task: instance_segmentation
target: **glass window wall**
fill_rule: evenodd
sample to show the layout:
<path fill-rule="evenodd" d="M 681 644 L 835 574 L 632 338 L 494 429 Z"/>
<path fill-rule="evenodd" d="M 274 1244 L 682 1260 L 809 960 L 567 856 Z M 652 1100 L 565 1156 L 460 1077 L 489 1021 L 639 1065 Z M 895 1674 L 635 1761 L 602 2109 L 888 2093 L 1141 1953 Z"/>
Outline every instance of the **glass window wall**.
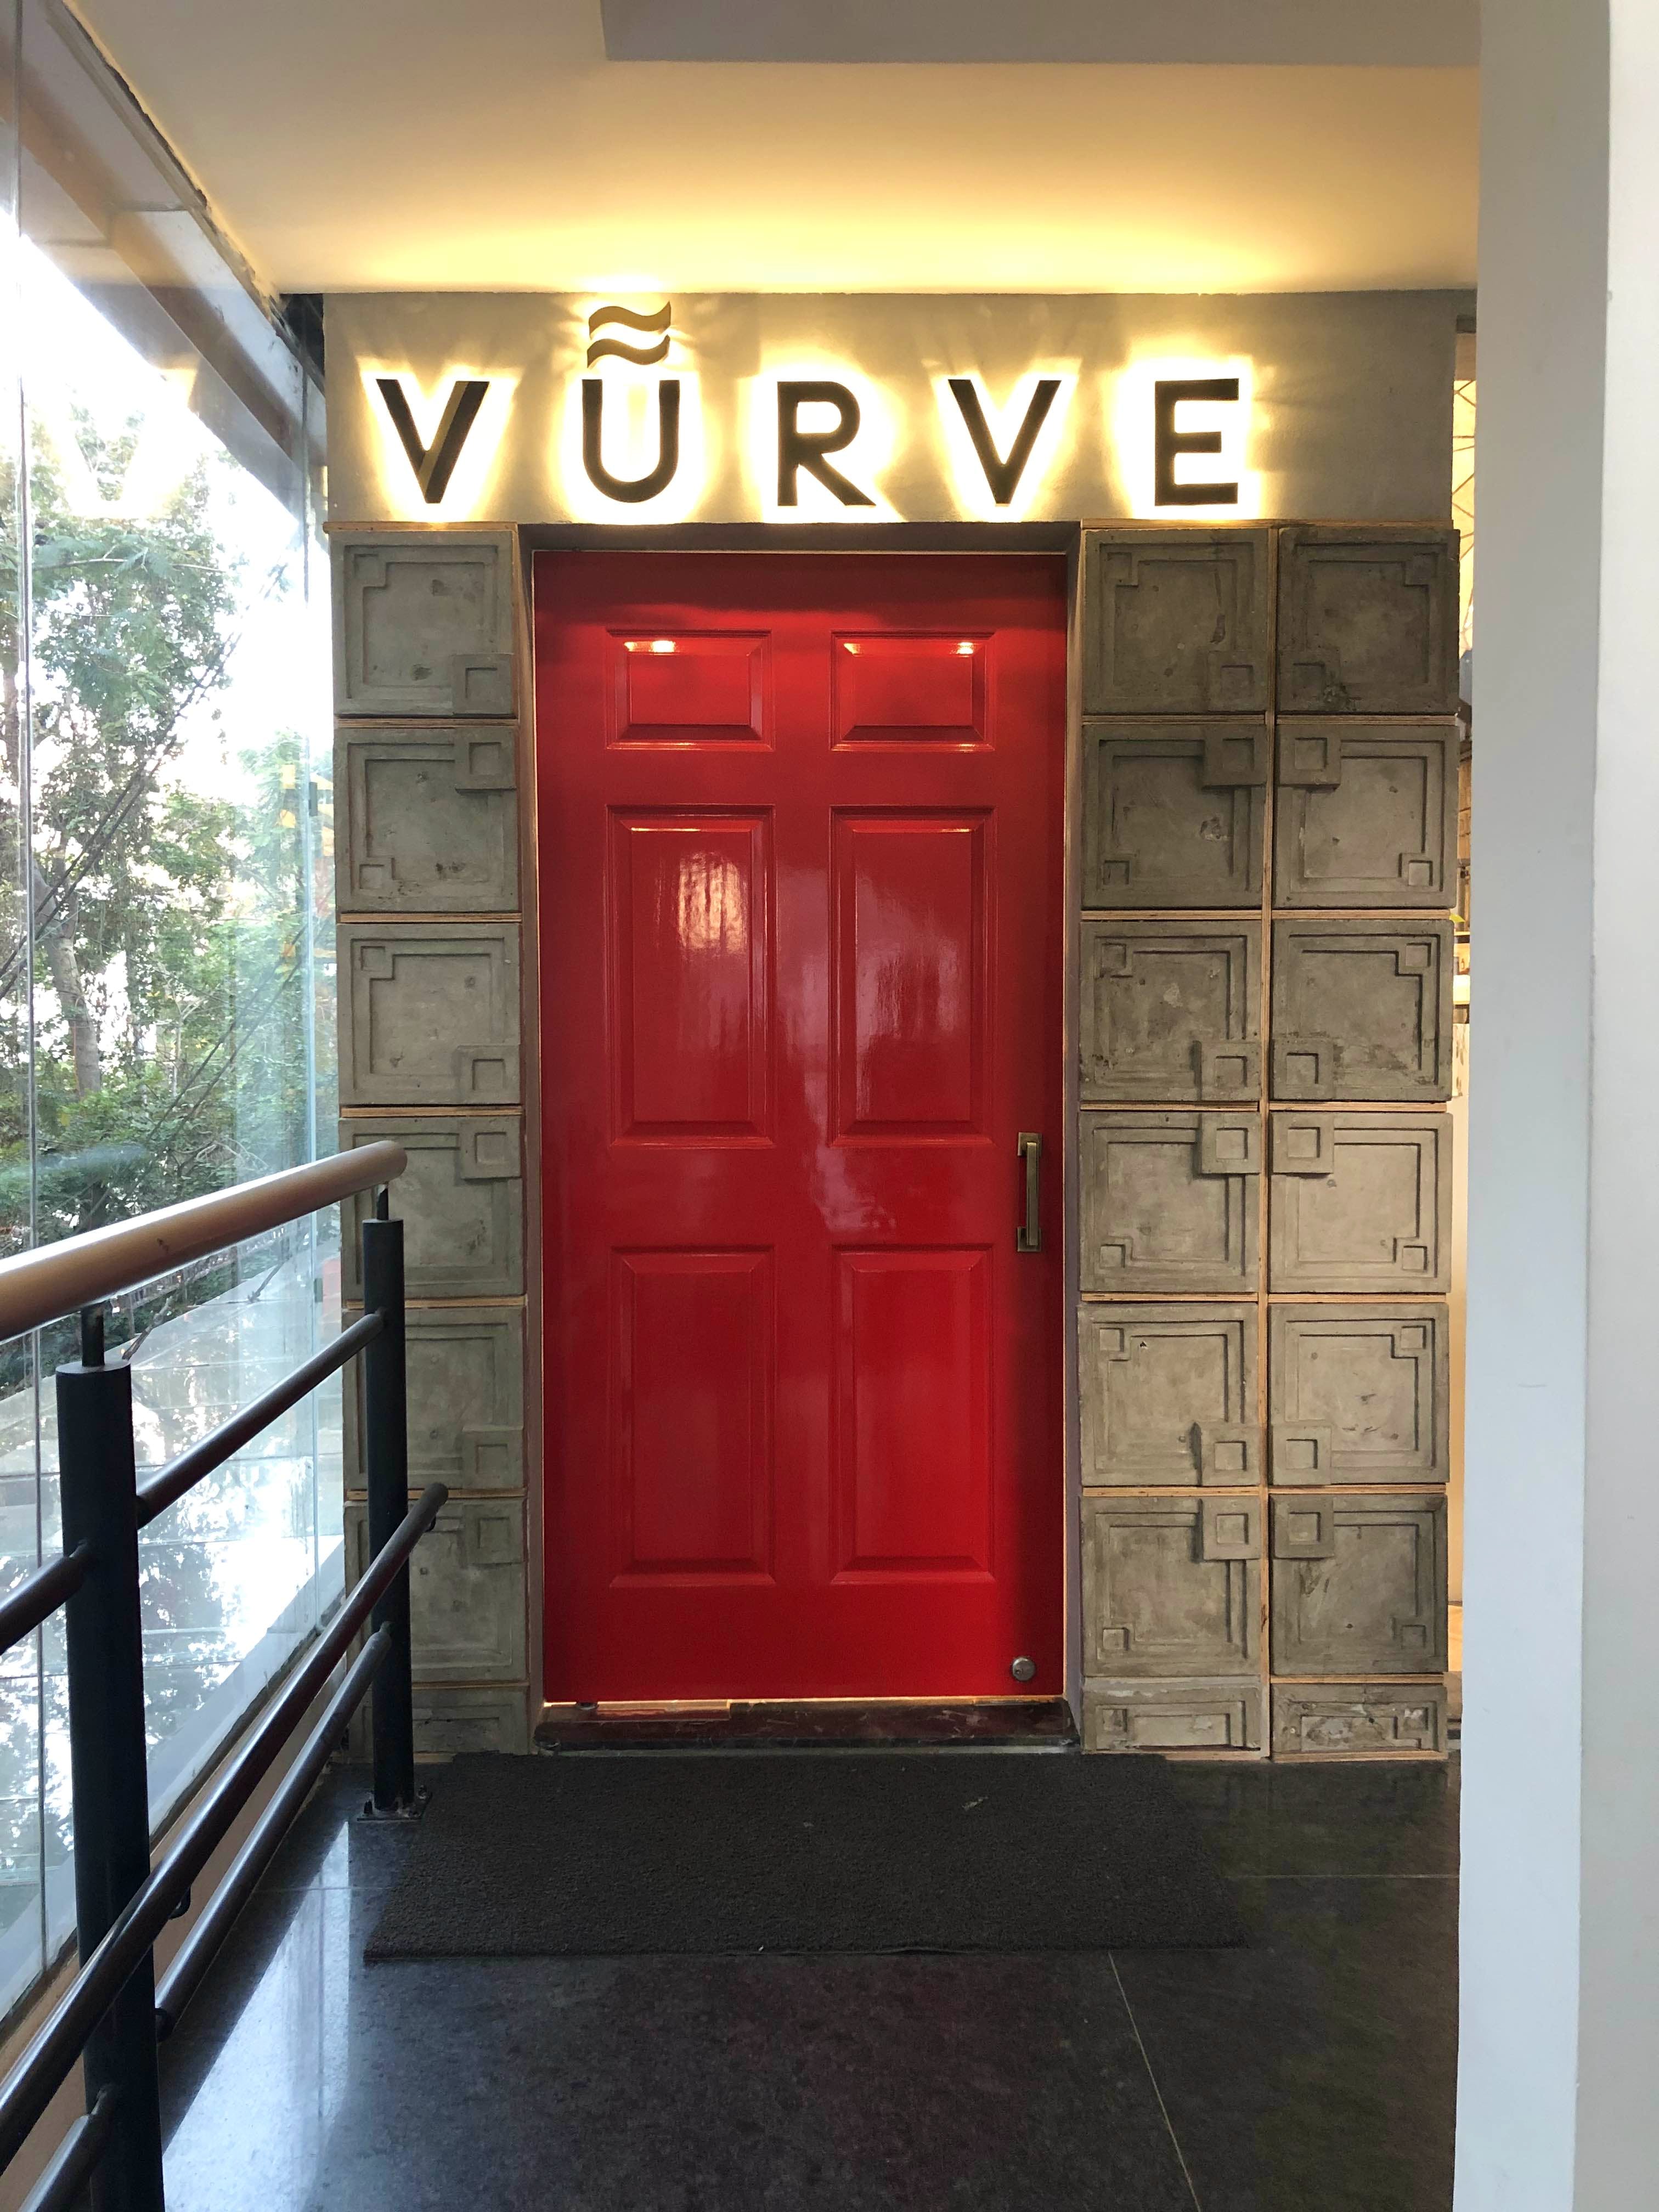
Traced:
<path fill-rule="evenodd" d="M 6 66 L 0 211 L 0 1255 L 17 1253 L 334 1150 L 327 569 L 318 530 L 322 416 L 315 381 L 65 10 L 46 0 L 0 0 Z M 144 1533 L 141 1556 L 154 1819 L 163 1821 L 338 1593 L 342 1571 L 338 1384 L 301 1407 Z M 140 1465 L 160 1463 L 267 1386 L 338 1327 L 338 1246 L 332 1217 L 301 1224 L 116 1301 L 110 1340 L 133 1364 Z M 72 1861 L 61 1623 L 0 1659 L 0 2010 L 27 1992 L 72 1927 Z M 72 1351 L 68 1322 L 0 1347 L 0 1574 L 8 1586 L 58 1549 L 52 1371 Z"/>

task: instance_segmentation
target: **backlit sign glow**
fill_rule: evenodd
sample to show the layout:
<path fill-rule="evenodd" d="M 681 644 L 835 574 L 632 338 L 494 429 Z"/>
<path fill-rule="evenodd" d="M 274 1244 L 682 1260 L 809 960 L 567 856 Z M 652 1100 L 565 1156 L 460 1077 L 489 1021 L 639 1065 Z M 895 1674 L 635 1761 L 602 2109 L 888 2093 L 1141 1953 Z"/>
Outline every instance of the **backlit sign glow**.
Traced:
<path fill-rule="evenodd" d="M 465 518 L 479 510 L 493 460 L 504 434 L 519 380 L 516 376 L 483 373 L 466 366 L 453 366 L 425 390 L 413 377 L 393 369 L 364 364 L 360 373 L 370 403 L 385 428 L 387 481 L 404 489 L 403 504 L 411 514 L 426 514 L 447 520 Z"/>
<path fill-rule="evenodd" d="M 1074 370 L 1028 370 L 998 407 L 976 372 L 935 378 L 934 389 L 957 495 L 965 512 L 988 520 L 1018 520 L 1026 514 L 1040 492 L 1060 444 L 1078 380 Z"/>
<path fill-rule="evenodd" d="M 678 368 L 660 375 L 608 369 L 570 379 L 566 386 L 559 453 L 559 478 L 570 513 L 585 521 L 658 523 L 683 521 L 699 511 L 710 457 L 699 377 Z"/>
<path fill-rule="evenodd" d="M 579 520 L 647 524 L 714 517 L 718 507 L 778 523 L 904 520 L 889 485 L 928 483 L 928 511 L 935 513 L 941 458 L 948 507 L 968 518 L 1015 520 L 1044 510 L 1045 485 L 1061 465 L 1073 479 L 1095 453 L 1115 468 L 1111 495 L 1137 518 L 1231 519 L 1261 513 L 1261 477 L 1249 465 L 1255 366 L 1249 357 L 1153 356 L 1084 386 L 1076 360 L 1042 362 L 994 386 L 970 362 L 930 376 L 935 417 L 910 413 L 894 386 L 846 360 L 811 353 L 763 362 L 758 373 L 720 381 L 716 407 L 668 301 L 647 308 L 600 302 L 586 313 L 586 347 L 571 373 L 553 375 L 548 468 L 552 501 Z M 489 511 L 483 496 L 520 380 L 457 365 L 424 386 L 397 369 L 364 367 L 362 380 L 380 425 L 385 477 L 395 512 L 459 521 Z M 546 408 L 547 375 L 538 370 L 534 408 Z M 512 426 L 519 441 L 534 434 L 535 414 Z"/>
<path fill-rule="evenodd" d="M 1260 478 L 1249 467 L 1248 451 L 1254 379 L 1252 361 L 1243 356 L 1221 361 L 1165 356 L 1139 360 L 1116 376 L 1109 400 L 1118 463 L 1135 517 L 1231 520 L 1260 514 Z"/>
<path fill-rule="evenodd" d="M 780 522 L 892 520 L 898 518 L 882 490 L 882 477 L 897 447 L 901 426 L 896 404 L 872 381 L 840 362 L 805 361 L 769 369 L 751 381 L 747 406 L 747 462 L 757 501 L 764 520 Z"/>

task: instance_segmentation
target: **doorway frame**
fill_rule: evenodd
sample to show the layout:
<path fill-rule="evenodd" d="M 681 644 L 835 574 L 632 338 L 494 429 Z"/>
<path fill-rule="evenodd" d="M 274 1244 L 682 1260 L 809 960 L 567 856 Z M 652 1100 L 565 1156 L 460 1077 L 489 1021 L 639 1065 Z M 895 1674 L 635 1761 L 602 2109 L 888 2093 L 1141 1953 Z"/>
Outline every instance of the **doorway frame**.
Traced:
<path fill-rule="evenodd" d="M 540 789 L 535 672 L 534 559 L 540 551 L 654 553 L 1030 555 L 1066 559 L 1066 674 L 1060 830 L 1062 923 L 1060 1183 L 1052 1200 L 1063 1222 L 1061 1393 L 1061 1616 L 1063 1696 L 1080 1731 L 1082 1708 L 1081 1474 L 1077 1336 L 1079 1234 L 1077 1219 L 1079 981 L 1077 892 L 1081 795 L 1080 574 L 1084 520 L 1054 523 L 696 524 L 637 526 L 568 524 L 516 526 L 520 696 L 524 700 L 520 785 L 521 987 L 524 1079 L 526 1384 L 526 1647 L 532 1730 L 551 1711 L 544 1698 L 546 1399 L 541 1057 Z"/>

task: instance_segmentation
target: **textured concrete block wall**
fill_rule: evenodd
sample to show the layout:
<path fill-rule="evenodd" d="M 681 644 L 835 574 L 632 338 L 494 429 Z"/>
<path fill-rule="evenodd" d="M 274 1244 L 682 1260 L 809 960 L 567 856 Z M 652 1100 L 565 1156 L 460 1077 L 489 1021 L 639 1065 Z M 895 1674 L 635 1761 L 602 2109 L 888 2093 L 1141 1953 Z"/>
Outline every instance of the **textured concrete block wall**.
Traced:
<path fill-rule="evenodd" d="M 1435 1754 L 1444 1748 L 1447 1405 L 1452 904 L 1456 884 L 1455 538 L 1437 529 L 1241 528 L 1087 532 L 1083 574 L 1079 1263 L 1086 1747 L 1351 1757 Z M 525 1061 L 520 789 L 522 615 L 511 532 L 343 532 L 335 542 L 343 1145 L 395 1136 L 410 1154 L 392 1206 L 408 1224 L 412 1480 L 446 1480 L 453 1499 L 422 1560 L 414 1604 L 418 1740 L 428 1753 L 526 1743 L 532 1630 L 526 1483 Z M 348 1416 L 349 1559 L 361 1564 L 360 1437 Z M 344 1296 L 360 1299 L 355 1241 L 364 1202 L 346 1209 Z"/>
<path fill-rule="evenodd" d="M 405 1230 L 411 1488 L 441 1479 L 453 1497 L 412 1565 L 411 1603 L 416 1749 L 426 1755 L 528 1747 L 530 1593 L 527 1569 L 526 1255 L 519 683 L 521 612 L 513 533 L 409 531 L 339 533 L 334 540 L 341 1146 L 394 1138 L 410 1158 L 391 1201 Z M 367 1557 L 360 1408 L 349 1385 L 345 1431 L 347 1572 L 355 1580 Z M 343 1208 L 344 1298 L 361 1300 L 357 1238 L 368 1198 Z"/>
<path fill-rule="evenodd" d="M 1289 1756 L 1434 1756 L 1444 1751 L 1449 1358 L 1453 922 L 1457 866 L 1456 537 L 1440 529 L 1284 526 L 1086 532 L 1082 578 L 1083 702 L 1079 944 L 1079 1326 L 1085 1747 Z"/>

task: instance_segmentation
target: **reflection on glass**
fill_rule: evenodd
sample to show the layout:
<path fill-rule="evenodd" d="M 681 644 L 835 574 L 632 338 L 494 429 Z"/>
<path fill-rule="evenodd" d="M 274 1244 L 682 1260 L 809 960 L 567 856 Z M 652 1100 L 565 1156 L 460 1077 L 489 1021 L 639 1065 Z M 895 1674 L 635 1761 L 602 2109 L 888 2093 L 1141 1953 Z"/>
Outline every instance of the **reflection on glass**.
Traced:
<path fill-rule="evenodd" d="M 21 252 L 31 520 L 32 893 L 35 968 L 33 1164 L 14 1121 L 0 1163 L 0 1232 L 11 1249 L 27 1240 L 24 1198 L 31 1166 L 38 1170 L 36 1242 L 86 1229 L 305 1157 L 311 1108 L 305 962 L 311 845 L 307 696 L 294 688 L 302 549 L 290 514 L 232 460 L 181 402 L 178 380 L 149 367 L 40 254 Z"/>
<path fill-rule="evenodd" d="M 138 349 L 137 288 L 78 287 L 55 259 L 21 240 L 0 185 L 0 1256 L 42 1244 L 307 1159 L 332 1146 L 331 810 L 328 776 L 326 595 L 313 519 L 314 456 L 303 450 L 256 473 L 210 428 L 214 374 L 169 328 L 165 356 Z M 175 1804 L 337 1595 L 342 1576 L 338 1383 L 295 1410 L 143 1534 L 141 1555 L 153 1814 Z M 331 1219 L 297 1224 L 114 1302 L 112 1352 L 133 1358 L 139 1463 L 158 1465 L 261 1392 L 338 1326 L 339 1262 Z M 0 1662 L 0 2009 L 24 1991 L 72 1924 L 72 1860 L 61 1619 Z M 0 1347 L 0 1589 L 58 1548 L 52 1370 L 73 1352 L 70 1323 Z M 26 450 L 15 450 L 20 376 Z"/>

